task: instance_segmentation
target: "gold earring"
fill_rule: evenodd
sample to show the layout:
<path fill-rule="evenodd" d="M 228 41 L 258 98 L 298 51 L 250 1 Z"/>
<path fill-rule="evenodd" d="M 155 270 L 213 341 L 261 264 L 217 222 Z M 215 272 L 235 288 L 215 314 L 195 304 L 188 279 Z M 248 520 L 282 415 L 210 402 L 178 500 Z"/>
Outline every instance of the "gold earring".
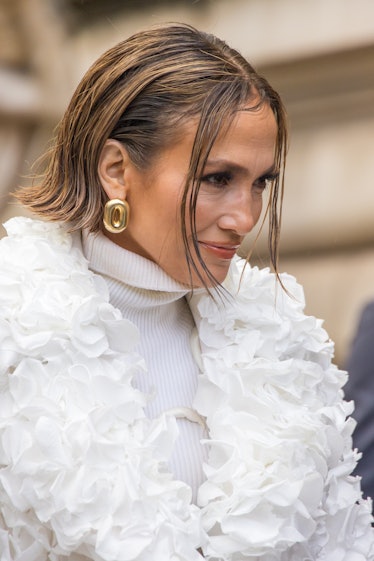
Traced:
<path fill-rule="evenodd" d="M 116 199 L 112 199 L 107 201 L 104 208 L 103 222 L 106 230 L 112 233 L 121 233 L 127 228 L 129 220 L 130 209 L 129 205 L 126 200 Z"/>

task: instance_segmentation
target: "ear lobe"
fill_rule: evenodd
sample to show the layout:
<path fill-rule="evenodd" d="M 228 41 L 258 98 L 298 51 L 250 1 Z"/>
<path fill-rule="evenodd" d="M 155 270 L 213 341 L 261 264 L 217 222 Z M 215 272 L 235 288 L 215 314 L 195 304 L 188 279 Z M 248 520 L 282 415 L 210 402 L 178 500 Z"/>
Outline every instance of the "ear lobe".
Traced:
<path fill-rule="evenodd" d="M 123 200 L 126 198 L 127 188 L 125 180 L 125 171 L 130 161 L 126 148 L 118 141 L 109 138 L 105 143 L 99 158 L 98 173 L 102 186 L 109 199 L 119 198 Z"/>

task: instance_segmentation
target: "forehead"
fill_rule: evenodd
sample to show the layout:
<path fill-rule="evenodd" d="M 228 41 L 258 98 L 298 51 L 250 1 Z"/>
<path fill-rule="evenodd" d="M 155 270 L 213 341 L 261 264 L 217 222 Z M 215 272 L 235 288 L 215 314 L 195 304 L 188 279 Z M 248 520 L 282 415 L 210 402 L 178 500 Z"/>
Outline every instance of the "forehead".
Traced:
<path fill-rule="evenodd" d="M 263 173 L 274 166 L 277 146 L 277 138 L 278 126 L 272 109 L 268 105 L 264 105 L 255 111 L 243 109 L 237 112 L 234 117 L 228 128 L 221 131 L 214 143 L 207 159 L 207 165 L 214 164 L 214 162 L 225 162 L 231 165 L 237 166 L 246 171 L 249 175 Z"/>
<path fill-rule="evenodd" d="M 255 107 L 251 106 L 246 106 L 237 110 L 232 116 L 231 122 L 229 122 L 226 133 L 224 130 L 222 136 L 226 136 L 232 133 L 240 131 L 244 132 L 245 130 L 255 136 L 262 136 L 264 132 L 273 133 L 273 134 L 277 132 L 278 127 L 275 115 L 271 107 L 267 103 L 263 103 Z"/>
<path fill-rule="evenodd" d="M 251 138 L 253 142 L 267 140 L 277 136 L 278 128 L 277 120 L 273 110 L 267 102 L 258 103 L 258 101 L 247 105 L 228 113 L 220 120 L 218 133 L 213 143 L 213 147 L 218 144 L 227 144 L 231 141 L 242 139 Z M 185 121 L 181 126 L 179 130 L 179 136 L 180 140 L 195 138 L 198 129 L 199 117 L 195 117 Z M 210 142 L 209 133 L 209 129 L 214 130 L 215 126 L 209 126 L 203 135 L 206 143 Z"/>
<path fill-rule="evenodd" d="M 221 124 L 218 134 L 212 145 L 208 159 L 227 156 L 236 159 L 236 157 L 246 158 L 250 155 L 255 156 L 264 151 L 273 156 L 276 143 L 278 125 L 273 111 L 267 102 L 257 106 L 248 105 L 227 116 Z M 205 130 L 199 139 L 197 135 L 201 116 L 196 116 L 183 119 L 175 128 L 172 141 L 162 148 L 154 162 L 156 168 L 167 165 L 182 165 L 185 170 L 190 162 L 195 141 L 197 148 L 196 152 L 200 158 L 205 146 L 210 145 L 209 129 Z"/>

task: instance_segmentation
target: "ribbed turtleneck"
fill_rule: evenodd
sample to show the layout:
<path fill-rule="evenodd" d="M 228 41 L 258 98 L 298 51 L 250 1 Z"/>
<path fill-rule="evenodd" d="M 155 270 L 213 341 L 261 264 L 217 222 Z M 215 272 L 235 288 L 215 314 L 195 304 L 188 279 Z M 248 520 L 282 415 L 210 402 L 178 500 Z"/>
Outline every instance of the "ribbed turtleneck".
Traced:
<path fill-rule="evenodd" d="M 135 383 L 140 390 L 151 396 L 145 412 L 148 417 L 153 418 L 166 411 L 183 407 L 191 408 L 197 385 L 198 368 L 191 351 L 191 334 L 194 327 L 194 321 L 185 297 L 189 290 L 171 278 L 156 264 L 149 260 L 120 247 L 100 233 L 96 234 L 83 235 L 83 249 L 93 271 L 103 277 L 108 285 L 111 303 L 121 311 L 123 315 L 137 326 L 140 332 L 140 341 L 137 350 L 145 359 L 148 371 L 137 376 Z M 196 500 L 197 489 L 203 480 L 202 465 L 205 458 L 205 451 L 199 441 L 206 436 L 200 425 L 183 418 L 178 420 L 179 435 L 174 447 L 169 467 L 176 478 L 186 482 L 192 488 L 193 500 Z"/>

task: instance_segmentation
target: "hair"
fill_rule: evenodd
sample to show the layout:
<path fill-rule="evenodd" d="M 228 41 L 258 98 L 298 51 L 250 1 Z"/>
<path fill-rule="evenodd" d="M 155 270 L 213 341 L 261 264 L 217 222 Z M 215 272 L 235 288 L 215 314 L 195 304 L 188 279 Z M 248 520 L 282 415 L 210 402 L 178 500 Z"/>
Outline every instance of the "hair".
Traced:
<path fill-rule="evenodd" d="M 51 221 L 62 221 L 68 223 L 70 231 L 86 228 L 93 232 L 101 229 L 103 211 L 107 198 L 99 179 L 98 171 L 99 157 L 107 138 L 119 140 L 125 146 L 133 163 L 140 169 L 146 169 L 161 150 L 173 141 L 182 124 L 190 118 L 198 118 L 198 124 L 190 161 L 189 171 L 181 202 L 182 232 L 189 271 L 194 270 L 203 281 L 202 274 L 192 255 L 187 236 L 187 215 L 190 222 L 195 251 L 201 266 L 210 279 L 216 281 L 207 269 L 200 255 L 196 237 L 195 211 L 200 185 L 199 177 L 218 134 L 231 123 L 234 113 L 252 103 L 251 110 L 255 111 L 264 104 L 268 104 L 274 113 L 277 124 L 275 163 L 280 175 L 271 183 L 267 213 L 269 217 L 268 242 L 272 266 L 277 274 L 278 251 L 284 183 L 284 169 L 287 146 L 287 128 L 285 110 L 278 94 L 263 77 L 259 75 L 243 56 L 216 37 L 184 24 L 166 24 L 136 33 L 108 50 L 92 65 L 79 84 L 57 129 L 53 145 L 43 158 L 47 163 L 40 183 L 20 190 L 16 195 L 19 201 L 34 213 Z"/>

